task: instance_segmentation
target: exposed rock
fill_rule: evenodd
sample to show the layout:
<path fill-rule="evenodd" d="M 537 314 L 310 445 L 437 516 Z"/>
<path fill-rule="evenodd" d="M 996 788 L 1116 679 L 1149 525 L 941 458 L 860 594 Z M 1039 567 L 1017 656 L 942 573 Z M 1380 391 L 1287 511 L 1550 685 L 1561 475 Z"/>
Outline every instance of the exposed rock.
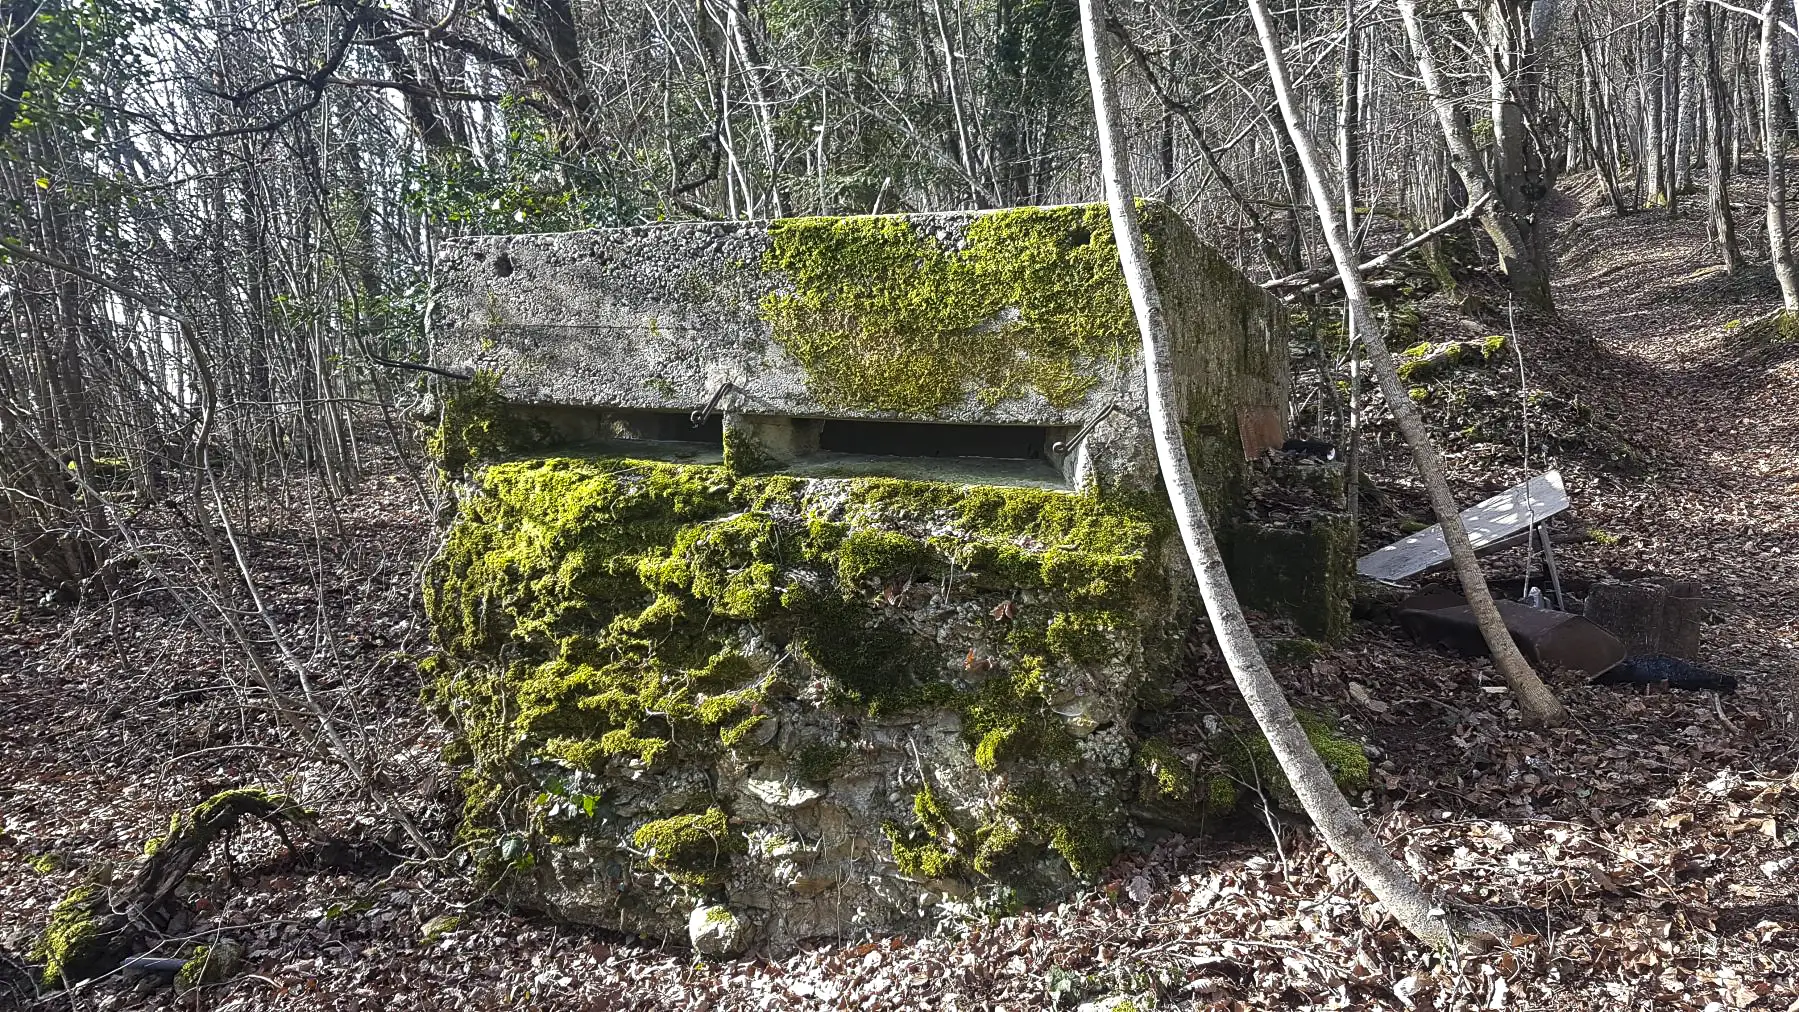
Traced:
<path fill-rule="evenodd" d="M 694 908 L 688 917 L 688 938 L 694 949 L 702 955 L 717 958 L 729 958 L 741 954 L 748 946 L 751 939 L 751 928 L 725 906 L 703 905 Z"/>
<path fill-rule="evenodd" d="M 184 993 L 195 988 L 224 982 L 237 974 L 244 964 L 245 950 L 242 944 L 230 939 L 223 939 L 211 945 L 199 946 L 175 977 L 174 985 L 177 993 Z"/>

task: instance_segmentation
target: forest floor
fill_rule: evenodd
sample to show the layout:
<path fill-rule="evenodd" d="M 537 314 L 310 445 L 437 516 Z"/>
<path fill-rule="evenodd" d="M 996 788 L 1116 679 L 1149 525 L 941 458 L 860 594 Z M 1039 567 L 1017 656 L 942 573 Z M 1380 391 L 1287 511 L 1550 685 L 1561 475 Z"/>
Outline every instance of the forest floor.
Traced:
<path fill-rule="evenodd" d="M 483 901 L 451 862 L 421 861 L 390 813 L 402 808 L 435 846 L 446 847 L 455 805 L 452 775 L 435 758 L 443 739 L 418 706 L 418 562 L 431 550 L 435 520 L 407 469 L 391 461 L 328 514 L 292 498 L 263 502 L 244 528 L 272 624 L 244 633 L 277 684 L 332 713 L 387 808 L 370 803 L 355 774 L 299 745 L 271 709 L 240 644 L 223 643 L 171 602 L 211 615 L 198 578 L 101 608 L 40 604 L 26 587 L 0 623 L 0 1009 L 1040 1009 L 1128 995 L 1142 1008 L 1799 1008 L 1799 351 L 1752 324 L 1778 302 L 1766 268 L 1713 272 L 1703 218 L 1593 211 L 1579 189 L 1562 201 L 1558 322 L 1518 324 L 1531 386 L 1612 420 L 1643 460 L 1627 471 L 1573 454 L 1558 459 L 1576 506 L 1559 559 L 1569 583 L 1647 570 L 1701 581 L 1711 598 L 1704 660 L 1741 676 L 1738 694 L 1633 692 L 1552 676 L 1575 719 L 1559 731 L 1528 731 L 1486 662 L 1439 655 L 1370 623 L 1325 656 L 1279 669 L 1295 697 L 1334 709 L 1376 752 L 1377 781 L 1364 809 L 1376 831 L 1424 881 L 1462 900 L 1531 910 L 1489 952 L 1445 966 L 1414 947 L 1302 825 L 1278 819 L 1120 859 L 1097 888 L 1056 908 L 946 930 L 939 936 L 826 941 L 786 957 L 703 963 L 683 949 L 517 914 Z M 316 841 L 290 852 L 269 832 L 251 828 L 207 862 L 163 955 L 223 936 L 248 947 L 244 974 L 178 997 L 163 978 L 116 973 L 62 992 L 37 994 L 28 955 L 53 903 L 78 881 L 127 866 L 176 811 L 239 784 L 287 789 L 323 814 Z M 1453 451 L 1451 466 L 1470 500 L 1545 464 L 1490 444 Z M 1228 700 L 1224 671 L 1200 659 L 1188 674 L 1187 695 Z M 1515 552 L 1489 561 L 1495 578 L 1516 578 L 1524 560 Z M 1408 502 L 1402 466 L 1377 474 Z"/>

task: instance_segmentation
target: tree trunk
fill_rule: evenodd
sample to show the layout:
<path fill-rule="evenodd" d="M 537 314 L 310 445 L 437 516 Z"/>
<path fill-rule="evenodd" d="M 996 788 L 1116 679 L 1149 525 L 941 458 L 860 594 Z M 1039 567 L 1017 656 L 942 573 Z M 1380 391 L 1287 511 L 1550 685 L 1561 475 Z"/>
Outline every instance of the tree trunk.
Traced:
<path fill-rule="evenodd" d="M 1533 238 L 1521 221 L 1525 220 L 1516 195 L 1510 202 L 1484 166 L 1467 121 L 1446 90 L 1413 6 L 1401 3 L 1406 28 L 1432 105 L 1447 146 L 1451 164 L 1464 185 L 1470 204 L 1486 200 L 1487 208 L 1478 219 L 1494 245 L 1513 293 L 1524 303 L 1545 312 L 1554 312 L 1549 277 Z M 1521 121 L 1511 134 L 1518 146 L 1523 142 Z M 1508 145 L 1502 145 L 1501 164 L 1506 164 Z M 1507 84 L 1495 71 L 1495 84 L 1503 88 Z"/>
<path fill-rule="evenodd" d="M 1080 0 L 1082 31 L 1100 143 L 1102 171 L 1120 255 L 1142 337 L 1148 405 L 1158 458 L 1178 525 L 1217 639 L 1243 696 L 1298 797 L 1326 842 L 1402 925 L 1422 941 L 1440 950 L 1453 946 L 1455 937 L 1432 899 L 1368 831 L 1337 788 L 1268 669 L 1239 606 L 1194 481 L 1173 396 L 1174 377 L 1165 320 L 1137 216 L 1124 143 L 1097 4 L 1102 0 Z M 1333 205 L 1320 189 L 1314 189 L 1321 209 Z"/>
<path fill-rule="evenodd" d="M 1781 115 L 1780 40 L 1777 20 L 1778 0 L 1766 0 L 1763 7 L 1760 47 L 1760 73 L 1763 104 L 1762 113 L 1763 141 L 1767 167 L 1767 222 L 1770 256 L 1782 294 L 1783 310 L 1788 313 L 1799 311 L 1799 278 L 1795 274 L 1785 212 L 1786 188 L 1784 159 L 1785 145 L 1785 130 Z"/>
<path fill-rule="evenodd" d="M 1685 45 L 1692 38 L 1688 16 L 1694 8 L 1690 0 L 1677 7 L 1668 11 L 1668 30 L 1664 33 L 1663 122 L 1662 132 L 1663 140 L 1661 177 L 1663 198 L 1670 218 L 1678 217 L 1679 187 L 1678 156 L 1681 134 L 1682 82 Z"/>
<path fill-rule="evenodd" d="M 1356 222 L 1361 160 L 1359 140 L 1360 27 L 1356 24 L 1356 0 L 1345 0 L 1345 41 L 1342 65 L 1338 130 L 1345 228 L 1353 245 L 1357 230 Z M 1353 315 L 1345 314 L 1344 323 L 1348 378 L 1345 429 L 1341 441 L 1345 448 L 1346 511 L 1352 525 L 1359 522 L 1360 500 L 1359 494 L 1361 438 L 1361 373 L 1357 341 L 1363 336 L 1356 331 Z"/>
<path fill-rule="evenodd" d="M 1648 22 L 1644 23 L 1638 33 L 1639 51 L 1644 70 L 1638 80 L 1641 132 L 1647 187 L 1652 202 L 1662 195 L 1662 104 L 1664 76 L 1662 30 L 1663 9 L 1659 5 Z"/>
<path fill-rule="evenodd" d="M 1700 12 L 1703 56 L 1700 78 L 1704 108 L 1699 118 L 1705 137 L 1709 211 L 1712 227 L 1726 272 L 1733 274 L 1740 270 L 1743 262 L 1735 231 L 1734 220 L 1729 201 L 1729 164 L 1726 149 L 1725 101 L 1719 67 L 1716 36 L 1713 29 L 1713 17 L 1709 9 Z"/>

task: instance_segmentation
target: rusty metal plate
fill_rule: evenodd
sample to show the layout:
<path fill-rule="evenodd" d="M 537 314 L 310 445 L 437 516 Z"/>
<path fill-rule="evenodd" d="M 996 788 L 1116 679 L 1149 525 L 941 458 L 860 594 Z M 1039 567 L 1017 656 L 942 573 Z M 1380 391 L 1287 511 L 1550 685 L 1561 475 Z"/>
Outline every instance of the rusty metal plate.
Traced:
<path fill-rule="evenodd" d="M 1564 668 L 1597 675 L 1617 665 L 1625 656 L 1625 646 L 1612 634 L 1581 616 L 1501 600 L 1495 602 L 1508 632 L 1525 656 L 1539 666 Z M 1417 641 L 1442 647 L 1470 657 L 1489 653 L 1471 608 L 1459 594 L 1438 587 L 1404 601 L 1394 618 Z"/>
<path fill-rule="evenodd" d="M 1279 410 L 1268 406 L 1239 407 L 1238 413 L 1239 431 L 1245 460 L 1256 460 L 1264 451 L 1280 449 L 1286 439 L 1284 425 Z"/>

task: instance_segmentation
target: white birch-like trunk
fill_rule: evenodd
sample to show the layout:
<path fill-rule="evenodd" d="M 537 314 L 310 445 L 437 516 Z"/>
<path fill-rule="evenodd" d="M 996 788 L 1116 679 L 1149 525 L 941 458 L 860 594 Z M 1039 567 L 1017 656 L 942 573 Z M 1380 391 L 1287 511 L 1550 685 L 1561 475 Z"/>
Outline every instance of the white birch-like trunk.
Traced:
<path fill-rule="evenodd" d="M 1348 312 L 1354 316 L 1373 372 L 1425 484 L 1464 593 L 1493 658 L 1496 669 L 1517 696 L 1525 718 L 1534 725 L 1557 726 L 1567 721 L 1566 709 L 1526 662 L 1504 625 L 1479 566 L 1478 558 L 1460 520 L 1460 511 L 1449 488 L 1440 453 L 1431 440 L 1383 341 L 1366 337 L 1377 334 L 1361 274 L 1328 198 L 1323 166 L 1294 101 L 1284 62 L 1264 0 L 1249 0 L 1276 93 L 1314 194 L 1324 233 L 1343 282 Z M 1430 97 L 1460 170 L 1469 162 L 1463 177 L 1484 182 L 1466 125 L 1449 105 L 1412 0 L 1400 0 L 1399 7 Z M 1493 188 L 1487 182 L 1479 195 L 1471 184 L 1470 197 L 1492 198 Z"/>
<path fill-rule="evenodd" d="M 1777 15 L 1779 8 L 1778 0 L 1766 0 L 1761 13 L 1760 60 L 1763 141 L 1767 162 L 1766 211 L 1770 256 L 1782 294 L 1783 310 L 1788 313 L 1799 312 L 1799 277 L 1796 277 L 1786 219 L 1785 130 L 1779 114 L 1781 106 L 1780 46 Z"/>
<path fill-rule="evenodd" d="M 1408 931 L 1433 948 L 1446 949 L 1454 943 L 1454 935 L 1432 899 L 1369 832 L 1341 794 L 1273 678 L 1242 613 L 1204 510 L 1181 433 L 1166 323 L 1135 208 L 1126 152 L 1105 49 L 1101 13 L 1094 8 L 1105 0 L 1080 0 L 1082 30 L 1100 144 L 1102 172 L 1121 260 L 1142 338 L 1148 407 L 1159 463 L 1184 545 L 1221 650 L 1252 713 L 1300 801 L 1325 841 Z"/>

